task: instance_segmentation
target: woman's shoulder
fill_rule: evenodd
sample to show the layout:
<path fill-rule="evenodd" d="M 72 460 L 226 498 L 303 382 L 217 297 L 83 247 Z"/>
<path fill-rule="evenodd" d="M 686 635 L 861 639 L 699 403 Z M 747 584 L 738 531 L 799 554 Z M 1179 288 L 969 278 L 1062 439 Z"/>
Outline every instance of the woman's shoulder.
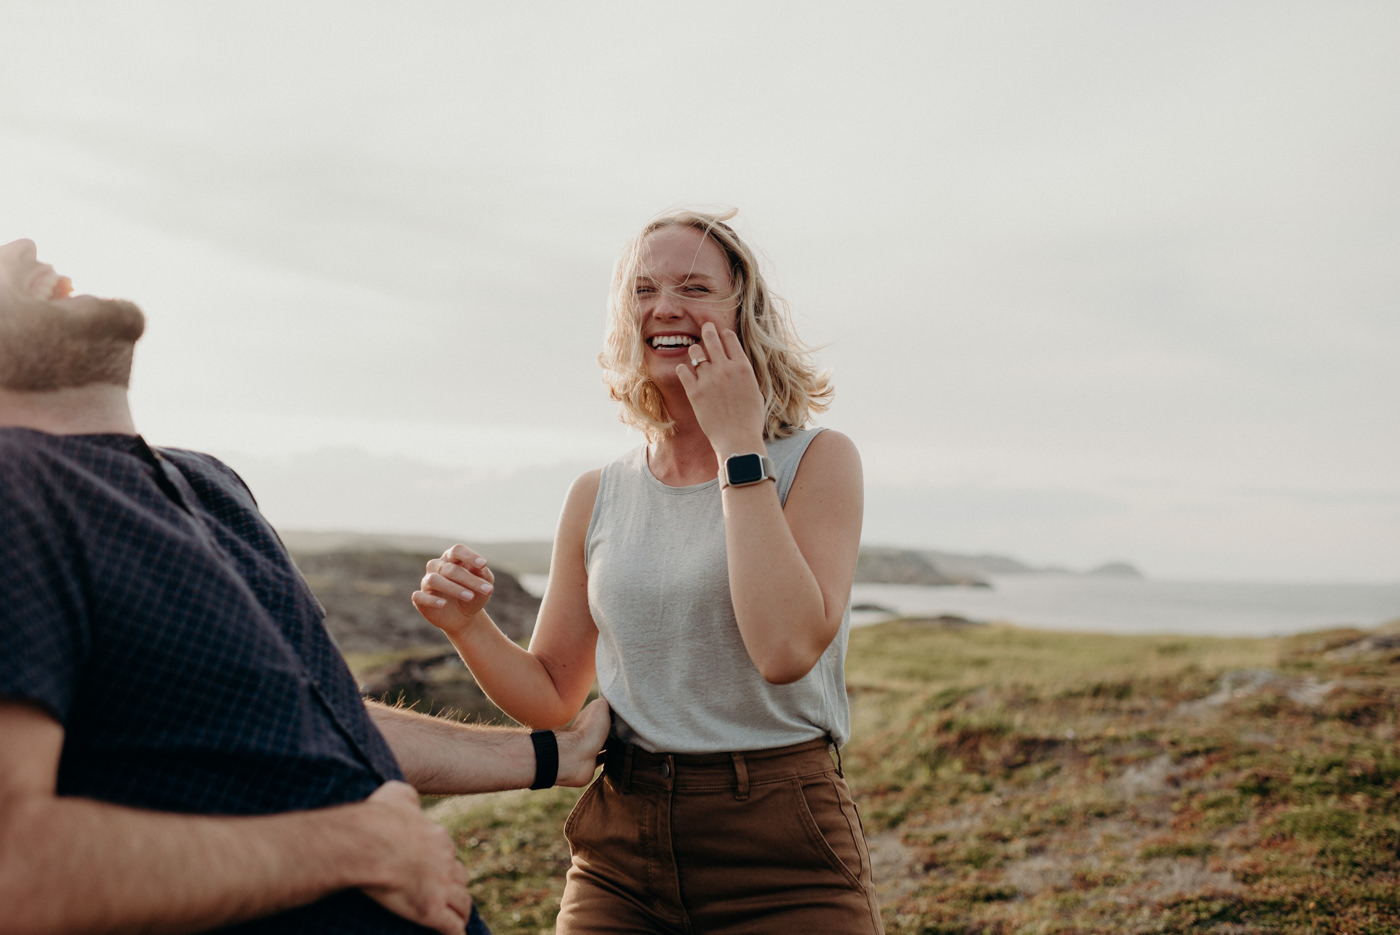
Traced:
<path fill-rule="evenodd" d="M 572 501 L 579 496 L 585 496 L 591 500 L 599 488 L 604 468 L 599 467 L 584 472 L 576 477 L 569 488 L 568 500 Z"/>
<path fill-rule="evenodd" d="M 808 485 L 815 483 L 832 485 L 834 489 L 843 490 L 852 485 L 862 485 L 863 469 L 859 453 L 853 441 L 846 435 L 838 431 L 828 429 L 816 431 L 808 435 L 799 455 L 788 459 L 796 481 Z"/>
<path fill-rule="evenodd" d="M 819 428 L 814 430 L 811 440 L 808 446 L 809 451 L 823 451 L 835 455 L 847 457 L 852 456 L 858 457 L 857 447 L 850 437 L 839 431 L 831 429 Z"/>
<path fill-rule="evenodd" d="M 818 426 L 797 429 L 787 436 L 769 440 L 767 444 L 771 456 L 778 460 L 790 458 L 801 459 L 809 457 L 818 452 L 828 452 L 839 457 L 848 457 L 856 453 L 855 444 L 849 437 L 838 431 Z"/>
<path fill-rule="evenodd" d="M 647 444 L 641 444 L 622 453 L 611 461 L 601 467 L 585 473 L 576 480 L 575 485 L 590 477 L 606 481 L 607 478 L 622 475 L 645 472 L 647 468 L 648 459 L 647 455 L 648 449 Z"/>

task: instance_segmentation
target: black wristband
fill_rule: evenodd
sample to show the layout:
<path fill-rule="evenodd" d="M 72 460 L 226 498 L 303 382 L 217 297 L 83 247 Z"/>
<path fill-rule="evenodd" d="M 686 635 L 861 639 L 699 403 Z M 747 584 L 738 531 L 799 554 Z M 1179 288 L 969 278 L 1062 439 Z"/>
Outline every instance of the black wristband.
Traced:
<path fill-rule="evenodd" d="M 530 788 L 534 790 L 550 788 L 555 784 L 558 774 L 559 759 L 557 738 L 553 730 L 534 730 L 530 735 L 536 757 L 536 768 L 534 781 Z"/>

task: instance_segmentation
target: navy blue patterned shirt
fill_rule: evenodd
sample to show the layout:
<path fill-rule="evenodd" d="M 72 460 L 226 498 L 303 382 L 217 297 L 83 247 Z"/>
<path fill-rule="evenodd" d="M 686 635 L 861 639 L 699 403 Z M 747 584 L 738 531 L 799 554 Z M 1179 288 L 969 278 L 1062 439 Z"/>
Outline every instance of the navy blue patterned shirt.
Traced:
<path fill-rule="evenodd" d="M 357 686 L 324 627 L 322 609 L 237 475 L 211 456 L 172 449 L 155 456 L 139 437 L 116 435 L 58 436 L 14 428 L 0 429 L 0 695 L 40 704 L 65 727 L 57 792 L 152 810 L 209 815 L 258 815 L 303 810 L 362 800 L 386 780 L 403 778 L 391 752 L 365 711 Z M 241 926 L 237 932 L 427 932 L 384 909 L 357 891 L 345 891 L 310 906 Z"/>

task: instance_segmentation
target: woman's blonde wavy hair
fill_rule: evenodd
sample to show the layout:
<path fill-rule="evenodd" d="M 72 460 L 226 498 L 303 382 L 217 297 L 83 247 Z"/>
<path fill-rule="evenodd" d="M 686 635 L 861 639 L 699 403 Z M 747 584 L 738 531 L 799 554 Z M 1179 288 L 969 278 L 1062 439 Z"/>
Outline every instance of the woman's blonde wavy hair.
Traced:
<path fill-rule="evenodd" d="M 770 290 L 762 275 L 757 258 L 728 223 L 738 211 L 715 214 L 684 210 L 658 216 L 629 242 L 614 268 L 604 349 L 599 358 L 610 397 L 621 404 L 620 420 L 642 430 L 650 442 L 669 435 L 675 429 L 658 389 L 645 374 L 636 280 L 644 274 L 644 245 L 650 234 L 672 226 L 690 226 L 715 242 L 725 253 L 734 287 L 727 299 L 737 305 L 736 332 L 755 373 L 766 406 L 765 438 L 782 438 L 805 426 L 811 414 L 827 410 L 835 391 L 827 374 L 818 370 L 811 359 L 812 352 L 796 335 L 787 303 Z"/>

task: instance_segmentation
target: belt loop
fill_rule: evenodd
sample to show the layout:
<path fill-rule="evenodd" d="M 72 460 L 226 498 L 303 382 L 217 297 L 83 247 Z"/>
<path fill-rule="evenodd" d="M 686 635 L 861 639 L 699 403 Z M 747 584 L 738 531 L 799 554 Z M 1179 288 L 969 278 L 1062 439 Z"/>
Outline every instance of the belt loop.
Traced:
<path fill-rule="evenodd" d="M 828 732 L 827 739 L 831 750 L 835 753 L 836 761 L 837 776 L 844 779 L 844 775 L 840 749 L 833 736 Z"/>
<path fill-rule="evenodd" d="M 735 799 L 739 801 L 747 800 L 749 796 L 749 782 L 747 766 L 743 754 L 739 753 L 731 753 L 735 773 L 736 783 Z"/>

